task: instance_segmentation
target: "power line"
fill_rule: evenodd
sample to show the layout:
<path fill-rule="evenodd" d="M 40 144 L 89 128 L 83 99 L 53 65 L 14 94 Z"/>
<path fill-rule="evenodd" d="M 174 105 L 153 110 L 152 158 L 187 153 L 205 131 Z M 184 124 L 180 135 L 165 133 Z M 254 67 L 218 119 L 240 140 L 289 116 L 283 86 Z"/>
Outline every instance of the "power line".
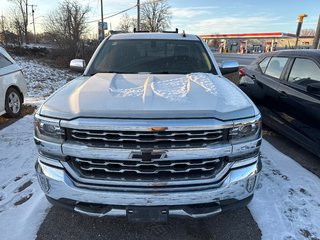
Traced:
<path fill-rule="evenodd" d="M 108 16 L 102 18 L 105 19 L 110 18 L 118 15 L 128 11 L 137 7 L 137 4 L 131 7 L 115 13 L 116 14 L 112 14 Z M 161 0 L 155 0 L 151 1 L 138 4 L 140 5 L 140 6 L 149 4 L 163 1 Z M 99 19 L 95 20 L 86 21 L 88 22 L 86 23 L 91 23 L 96 22 L 101 20 Z"/>
<path fill-rule="evenodd" d="M 136 8 L 136 5 L 135 5 L 131 7 L 116 13 L 105 17 L 102 18 L 105 19 L 113 17 L 128 11 L 132 9 Z M 96 22 L 100 20 L 101 19 L 96 19 L 98 20 L 93 20 L 86 22 L 89 23 Z"/>

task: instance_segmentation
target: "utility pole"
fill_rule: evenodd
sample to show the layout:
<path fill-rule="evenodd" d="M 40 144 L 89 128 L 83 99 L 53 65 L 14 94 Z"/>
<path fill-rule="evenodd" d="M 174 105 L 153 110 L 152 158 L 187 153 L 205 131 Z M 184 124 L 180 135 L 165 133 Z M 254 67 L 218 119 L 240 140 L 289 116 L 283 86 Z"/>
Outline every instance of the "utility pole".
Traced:
<path fill-rule="evenodd" d="M 35 12 L 34 7 L 38 6 L 36 5 L 31 4 L 27 6 L 31 6 L 32 10 L 33 25 L 33 30 L 34 38 L 34 42 L 35 44 L 37 40 L 36 37 L 35 24 L 34 15 L 34 10 Z"/>
<path fill-rule="evenodd" d="M 320 48 L 319 44 L 320 34 L 320 15 L 319 15 L 317 27 L 314 38 L 313 47 L 315 49 Z"/>
<path fill-rule="evenodd" d="M 25 38 L 25 43 L 28 44 L 28 34 L 27 30 L 28 22 L 28 0 L 26 0 L 25 6 L 26 8 L 26 12 L 24 22 Z M 22 9 L 22 6 L 21 7 Z"/>
<path fill-rule="evenodd" d="M 101 42 L 104 38 L 104 25 L 103 10 L 103 0 L 101 0 Z"/>
<path fill-rule="evenodd" d="M 137 31 L 140 31 L 140 0 L 137 0 Z"/>
<path fill-rule="evenodd" d="M 307 14 L 302 14 L 298 15 L 298 23 L 296 35 L 296 41 L 295 48 L 297 48 L 298 44 L 298 42 L 301 30 L 302 25 L 304 18 L 308 16 Z"/>

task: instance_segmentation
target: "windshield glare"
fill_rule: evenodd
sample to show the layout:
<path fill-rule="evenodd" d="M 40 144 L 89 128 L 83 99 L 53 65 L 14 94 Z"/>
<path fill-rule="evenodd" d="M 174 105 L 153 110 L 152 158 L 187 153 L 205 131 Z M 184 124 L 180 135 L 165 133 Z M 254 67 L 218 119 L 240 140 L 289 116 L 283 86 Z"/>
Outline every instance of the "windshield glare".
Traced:
<path fill-rule="evenodd" d="M 216 73 L 211 61 L 205 49 L 200 41 L 159 40 L 149 39 L 144 40 L 107 40 L 94 60 L 88 74 L 93 74 L 102 72 L 121 73 L 136 73 L 181 74 L 186 74 L 195 72 Z"/>

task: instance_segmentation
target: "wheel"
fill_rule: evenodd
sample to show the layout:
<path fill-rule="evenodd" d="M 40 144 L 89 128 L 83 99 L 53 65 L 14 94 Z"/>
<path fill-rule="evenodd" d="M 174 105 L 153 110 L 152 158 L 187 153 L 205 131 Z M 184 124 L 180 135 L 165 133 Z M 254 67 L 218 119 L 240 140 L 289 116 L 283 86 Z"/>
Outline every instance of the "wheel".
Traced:
<path fill-rule="evenodd" d="M 9 88 L 7 91 L 5 101 L 5 107 L 6 115 L 9 117 L 13 117 L 11 118 L 17 117 L 20 115 L 22 107 L 22 100 L 20 92 L 14 88 Z"/>

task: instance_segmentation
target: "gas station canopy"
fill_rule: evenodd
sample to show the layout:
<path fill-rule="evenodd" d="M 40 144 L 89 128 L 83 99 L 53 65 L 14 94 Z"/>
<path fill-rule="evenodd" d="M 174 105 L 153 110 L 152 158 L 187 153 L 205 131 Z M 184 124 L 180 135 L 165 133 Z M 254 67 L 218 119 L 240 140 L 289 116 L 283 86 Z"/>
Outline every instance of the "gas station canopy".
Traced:
<path fill-rule="evenodd" d="M 272 39 L 279 38 L 295 38 L 296 36 L 295 34 L 279 32 L 269 32 L 265 33 L 254 33 L 234 34 L 206 34 L 198 35 L 203 39 L 259 39 L 274 38 Z"/>

